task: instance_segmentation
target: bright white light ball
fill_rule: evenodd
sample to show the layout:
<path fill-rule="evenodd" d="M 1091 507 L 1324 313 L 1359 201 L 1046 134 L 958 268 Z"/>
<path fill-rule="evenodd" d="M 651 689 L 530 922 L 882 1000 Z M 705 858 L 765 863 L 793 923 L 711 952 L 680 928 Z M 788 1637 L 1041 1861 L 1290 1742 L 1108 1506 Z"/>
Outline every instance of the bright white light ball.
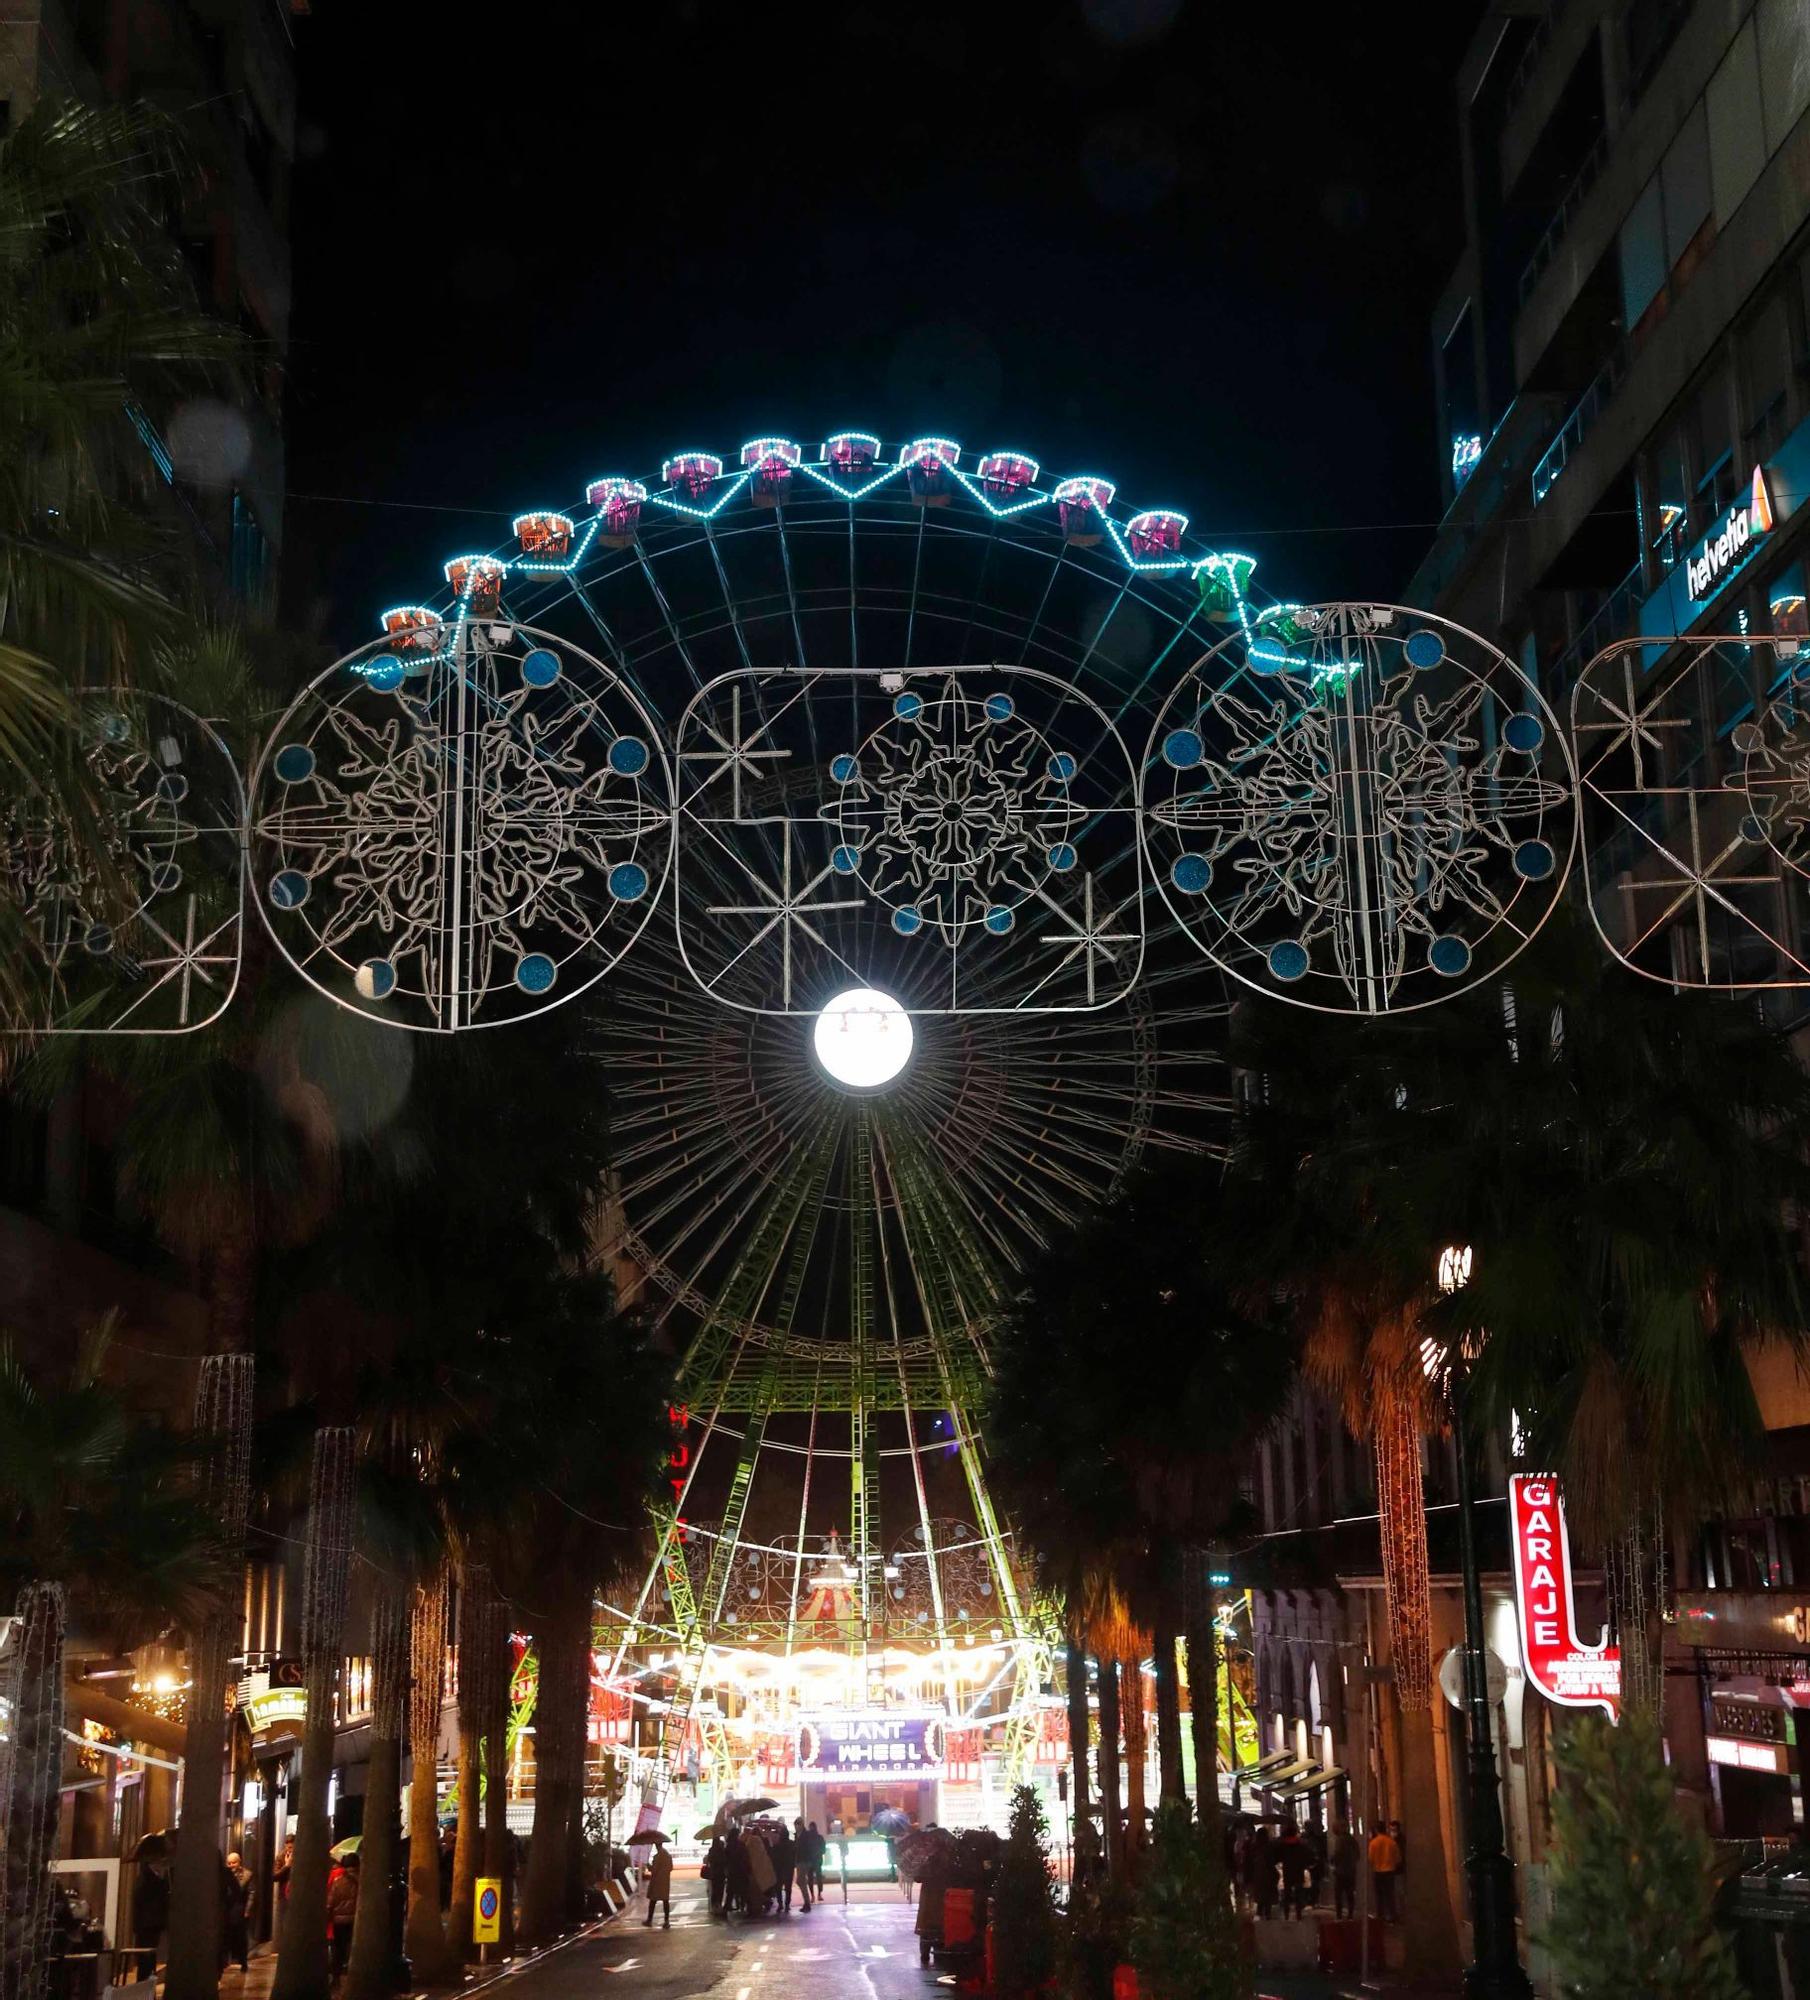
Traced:
<path fill-rule="evenodd" d="M 898 1076 L 912 1055 L 913 1031 L 909 1015 L 899 1002 L 881 991 L 858 987 L 839 993 L 824 1006 L 812 1027 L 813 1051 L 825 1071 L 836 1081 L 852 1089 L 877 1089 Z"/>

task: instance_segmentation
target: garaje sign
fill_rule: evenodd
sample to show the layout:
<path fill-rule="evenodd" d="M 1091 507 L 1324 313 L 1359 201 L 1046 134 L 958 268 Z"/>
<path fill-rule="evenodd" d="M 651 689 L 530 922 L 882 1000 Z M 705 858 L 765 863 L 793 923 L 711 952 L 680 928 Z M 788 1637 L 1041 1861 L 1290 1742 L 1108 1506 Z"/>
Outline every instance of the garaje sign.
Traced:
<path fill-rule="evenodd" d="M 880 1712 L 826 1712 L 800 1720 L 797 1731 L 797 1764 L 809 1776 L 873 1773 L 902 1776 L 931 1774 L 941 1769 L 945 1758 L 945 1725 L 942 1717 L 934 1714 L 899 1714 Z"/>
<path fill-rule="evenodd" d="M 1756 542 L 1770 532 L 1775 522 L 1762 467 L 1755 467 L 1748 495 L 1731 507 L 1725 518 L 1707 535 L 1698 550 L 1686 557 L 1686 583 L 1693 601 L 1707 600 L 1746 560 Z"/>
<path fill-rule="evenodd" d="M 1613 1720 L 1618 1716 L 1621 1687 L 1619 1649 L 1608 1644 L 1606 1629 L 1599 1645 L 1585 1646 L 1577 1636 L 1568 1535 L 1559 1481 L 1552 1475 L 1512 1475 L 1508 1486 L 1517 1611 L 1525 1670 L 1533 1687 L 1555 1705 L 1580 1708 L 1601 1707 Z"/>

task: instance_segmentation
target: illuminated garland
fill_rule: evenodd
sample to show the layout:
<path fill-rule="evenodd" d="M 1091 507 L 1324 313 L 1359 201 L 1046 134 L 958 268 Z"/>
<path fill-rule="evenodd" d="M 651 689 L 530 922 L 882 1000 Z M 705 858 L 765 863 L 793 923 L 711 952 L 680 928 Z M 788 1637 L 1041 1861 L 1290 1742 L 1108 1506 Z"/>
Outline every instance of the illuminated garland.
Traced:
<path fill-rule="evenodd" d="M 1379 1381 L 1370 1425 L 1378 1487 L 1382 1562 L 1397 1697 L 1403 1712 L 1425 1711 L 1430 1706 L 1433 1681 L 1427 1533 L 1418 1399 L 1402 1385 Z"/>

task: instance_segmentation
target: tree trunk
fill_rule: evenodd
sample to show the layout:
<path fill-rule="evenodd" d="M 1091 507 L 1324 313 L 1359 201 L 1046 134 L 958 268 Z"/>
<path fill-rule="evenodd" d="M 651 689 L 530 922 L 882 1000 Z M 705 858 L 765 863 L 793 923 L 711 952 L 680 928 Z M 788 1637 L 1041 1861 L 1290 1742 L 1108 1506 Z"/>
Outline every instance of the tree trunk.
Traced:
<path fill-rule="evenodd" d="M 1128 1871 L 1135 1877 L 1147 1841 L 1146 1806 L 1147 1731 L 1140 1658 L 1132 1656 L 1120 1661 L 1120 1705 L 1125 1745 L 1126 1837 L 1125 1844 Z"/>
<path fill-rule="evenodd" d="M 1156 1713 L 1159 1767 L 1159 1801 L 1186 1801 L 1185 1776 L 1177 1661 L 1177 1643 L 1172 1602 L 1166 1589 L 1158 1608 L 1154 1632 Z"/>
<path fill-rule="evenodd" d="M 190 1684 L 185 1739 L 182 1804 L 172 1876 L 165 2000 L 215 2000 L 219 1985 L 222 1912 L 221 1796 L 226 1740 L 225 1700 L 232 1631 L 232 1615 L 223 1610 L 206 1617 L 190 1638 Z M 251 1432 L 255 1383 L 251 1357 L 240 1352 L 206 1356 L 199 1372 L 193 1430 L 200 1457 L 198 1496 L 203 1507 L 220 1525 L 223 1543 L 235 1562 L 243 1545 L 249 1502 Z M 233 1307 L 243 1320 L 248 1307 Z"/>
<path fill-rule="evenodd" d="M 1100 1773 L 1107 1870 L 1116 1880 L 1122 1873 L 1124 1863 L 1123 1806 L 1121 1785 L 1119 1672 L 1116 1659 L 1102 1654 L 1098 1659 Z"/>
<path fill-rule="evenodd" d="M 1217 1630 L 1209 1603 L 1200 1602 L 1192 1606 L 1187 1641 L 1191 1705 L 1190 1720 L 1196 1767 L 1196 1814 L 1203 1838 L 1215 1855 L 1224 1855 L 1223 1816 L 1218 1781 L 1219 1717 L 1219 1652 Z"/>
<path fill-rule="evenodd" d="M 63 1753 L 65 1599 L 61 1586 L 34 1582 L 19 1592 L 9 1650 L 0 1679 L 10 1710 L 9 1732 L 0 1744 L 0 1993 L 7 2000 L 42 2000 L 47 1986 L 52 1877 L 50 1863 L 56 1852 Z"/>
<path fill-rule="evenodd" d="M 409 1595 L 401 1585 L 387 1584 L 380 1590 L 372 1620 L 372 1731 L 361 1842 L 361 1885 L 345 1985 L 339 2000 L 386 2000 L 396 1984 L 392 1905 L 401 1852 L 400 1796 L 402 1739 L 407 1711 L 411 1616 Z"/>
<path fill-rule="evenodd" d="M 1402 1823 L 1407 1843 L 1407 1861 L 1400 1879 L 1405 1963 L 1421 1976 L 1438 1977 L 1455 1973 L 1460 1963 L 1459 1935 L 1450 1897 L 1441 1825 L 1436 1763 L 1437 1748 L 1430 1705 L 1400 1715 Z"/>
<path fill-rule="evenodd" d="M 1407 1963 L 1421 1976 L 1437 1977 L 1456 1970 L 1459 1963 L 1458 1931 L 1449 1893 L 1439 1801 L 1431 1713 L 1433 1686 L 1430 1595 L 1418 1409 L 1409 1393 L 1382 1385 L 1373 1400 L 1372 1435 L 1376 1464 L 1382 1551 L 1396 1697 L 1400 1718 L 1402 1821 L 1416 1854 L 1401 1882 Z"/>
<path fill-rule="evenodd" d="M 450 1946 L 465 1958 L 476 1954 L 472 1938 L 475 1886 L 482 1843 L 480 1777 L 483 1722 L 480 1697 L 486 1666 L 483 1656 L 488 1637 L 485 1624 L 489 1591 L 488 1571 L 481 1565 L 463 1564 L 459 1579 L 457 1623 L 457 1700 L 458 1734 L 456 1793 L 458 1815 L 448 1920 Z"/>
<path fill-rule="evenodd" d="M 1082 1639 L 1072 1623 L 1066 1646 L 1067 1709 L 1071 1766 L 1071 1800 L 1073 1816 L 1073 1852 L 1077 1857 L 1086 1852 L 1091 1817 L 1088 1758 L 1090 1726 L 1086 1656 Z"/>
<path fill-rule="evenodd" d="M 316 1432 L 312 1464 L 301 1627 L 306 1694 L 304 1732 L 299 1774 L 290 1778 L 291 1810 L 296 1820 L 295 1846 L 272 1989 L 273 2000 L 325 2000 L 332 1986 L 325 1899 L 333 1834 L 327 1808 L 336 1731 L 335 1704 L 351 1558 L 352 1494 L 356 1439 L 349 1427 Z"/>
<path fill-rule="evenodd" d="M 449 1949 L 441 1910 L 437 1800 L 437 1751 L 444 1682 L 446 1627 L 446 1578 L 443 1568 L 416 1588 L 412 1605 L 409 1728 L 411 1763 L 409 1831 L 410 1847 L 405 1945 L 416 1987 L 456 1980 L 461 1962 L 457 1953 Z"/>
<path fill-rule="evenodd" d="M 571 1835 L 582 1773 L 583 1737 L 582 1702 L 588 1687 L 589 1592 L 580 1606 L 559 1606 L 536 1636 L 539 1670 L 535 1728 L 535 1808 L 522 1898 L 521 1931 L 524 1942 L 542 1943 L 563 1929 L 568 1903 Z"/>
<path fill-rule="evenodd" d="M 488 1720 L 484 1735 L 485 1792 L 484 1873 L 502 1883 L 499 1954 L 506 1959 L 514 1948 L 513 1849 L 508 1830 L 507 1701 L 499 1705 Z"/>

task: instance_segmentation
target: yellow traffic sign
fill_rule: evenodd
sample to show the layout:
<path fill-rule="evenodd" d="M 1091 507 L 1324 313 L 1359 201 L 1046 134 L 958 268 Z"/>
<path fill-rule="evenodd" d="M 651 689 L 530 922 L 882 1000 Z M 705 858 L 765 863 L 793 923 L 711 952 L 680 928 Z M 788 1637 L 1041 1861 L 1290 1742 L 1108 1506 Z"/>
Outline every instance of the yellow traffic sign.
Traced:
<path fill-rule="evenodd" d="M 479 1944 L 495 1944 L 500 1942 L 502 1884 L 499 1878 L 479 1877 L 476 1882 L 473 1909 L 473 1942 Z"/>

